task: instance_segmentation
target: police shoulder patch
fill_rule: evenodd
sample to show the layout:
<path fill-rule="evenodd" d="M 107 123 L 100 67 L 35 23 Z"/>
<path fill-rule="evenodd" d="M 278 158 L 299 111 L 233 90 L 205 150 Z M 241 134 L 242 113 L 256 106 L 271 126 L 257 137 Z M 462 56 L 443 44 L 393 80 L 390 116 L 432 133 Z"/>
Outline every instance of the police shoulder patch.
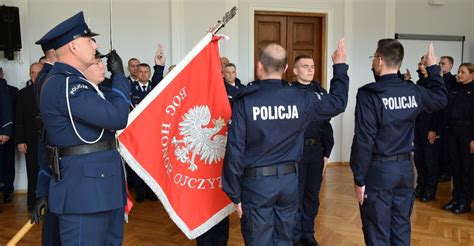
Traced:
<path fill-rule="evenodd" d="M 81 91 L 83 90 L 87 90 L 92 87 L 91 86 L 76 78 L 72 77 L 69 77 L 70 80 L 75 80 L 69 82 L 69 86 L 68 90 L 70 95 L 75 95 Z"/>

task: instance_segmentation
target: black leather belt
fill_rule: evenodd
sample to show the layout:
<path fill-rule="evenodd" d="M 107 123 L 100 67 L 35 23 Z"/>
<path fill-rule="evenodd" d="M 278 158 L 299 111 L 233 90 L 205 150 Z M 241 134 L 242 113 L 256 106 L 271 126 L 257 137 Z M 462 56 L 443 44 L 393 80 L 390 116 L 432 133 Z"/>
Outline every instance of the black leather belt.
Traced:
<path fill-rule="evenodd" d="M 246 177 L 267 176 L 275 176 L 279 174 L 285 175 L 287 174 L 294 173 L 296 172 L 296 168 L 295 163 L 290 162 L 292 163 L 278 164 L 269 166 L 252 168 L 247 168 L 244 170 L 244 174 Z"/>
<path fill-rule="evenodd" d="M 118 145 L 115 139 L 113 140 L 99 142 L 92 144 L 87 144 L 70 147 L 64 148 L 59 148 L 59 157 L 61 157 L 73 155 L 81 155 L 96 152 L 114 149 L 118 149 Z"/>
<path fill-rule="evenodd" d="M 309 146 L 318 144 L 318 140 L 314 138 L 308 138 L 306 139 L 305 140 L 305 146 Z"/>
<path fill-rule="evenodd" d="M 411 158 L 411 154 L 409 153 L 403 153 L 405 154 L 400 154 L 389 156 L 376 155 L 372 155 L 372 161 L 399 161 L 410 160 Z"/>

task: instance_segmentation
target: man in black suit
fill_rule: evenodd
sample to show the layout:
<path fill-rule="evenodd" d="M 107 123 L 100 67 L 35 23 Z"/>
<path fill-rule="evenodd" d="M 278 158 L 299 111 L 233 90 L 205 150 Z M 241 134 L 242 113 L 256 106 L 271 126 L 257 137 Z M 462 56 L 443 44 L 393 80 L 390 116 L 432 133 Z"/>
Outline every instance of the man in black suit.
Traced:
<path fill-rule="evenodd" d="M 36 197 L 35 190 L 37 181 L 37 177 L 39 169 L 38 163 L 37 144 L 37 137 L 38 131 L 35 117 L 38 113 L 36 103 L 34 99 L 34 88 L 33 84 L 42 68 L 44 66 L 39 63 L 33 63 L 30 67 L 30 76 L 29 85 L 19 91 L 16 103 L 15 123 L 15 143 L 19 152 L 25 154 L 27 174 L 28 186 L 27 206 L 29 211 L 33 209 L 36 202 Z"/>

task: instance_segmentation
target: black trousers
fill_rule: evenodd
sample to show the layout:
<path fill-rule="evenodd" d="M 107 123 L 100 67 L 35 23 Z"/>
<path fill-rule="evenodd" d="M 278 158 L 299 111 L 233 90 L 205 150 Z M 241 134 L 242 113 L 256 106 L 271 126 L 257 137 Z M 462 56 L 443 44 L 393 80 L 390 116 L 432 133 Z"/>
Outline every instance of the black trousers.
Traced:
<path fill-rule="evenodd" d="M 322 147 L 319 143 L 315 145 L 305 145 L 302 158 L 298 164 L 299 207 L 294 230 L 294 241 L 299 241 L 302 239 L 312 239 L 315 233 L 314 226 L 314 221 L 317 215 L 320 203 L 319 199 L 319 195 L 322 179 L 322 173 L 324 165 Z"/>
<path fill-rule="evenodd" d="M 439 139 L 436 139 L 435 143 L 431 144 L 429 143 L 427 138 L 428 134 L 428 128 L 424 125 L 417 122 L 415 128 L 415 137 L 414 141 L 415 147 L 414 156 L 414 160 L 418 175 L 417 180 L 417 188 L 422 188 L 425 192 L 436 193 L 437 189 L 438 182 L 439 166 L 439 155 L 440 143 Z"/>
<path fill-rule="evenodd" d="M 27 148 L 28 146 L 27 152 L 25 155 L 26 163 L 27 179 L 28 183 L 27 190 L 27 205 L 29 209 L 33 208 L 36 202 L 36 195 L 35 191 L 37 184 L 37 179 L 39 170 L 37 149 L 38 149 L 36 142 L 29 142 L 31 143 L 27 143 Z"/>
<path fill-rule="evenodd" d="M 196 239 L 196 245 L 199 246 L 226 246 L 228 241 L 229 235 L 229 217 L 224 218 L 224 219 L 209 230 L 208 231 L 197 238 Z"/>
<path fill-rule="evenodd" d="M 15 146 L 14 142 L 11 137 L 6 143 L 2 145 L 0 143 L 0 167 L 2 176 L 0 178 L 4 186 L 3 191 L 4 194 L 11 193 L 14 191 L 15 165 Z"/>
<path fill-rule="evenodd" d="M 365 198 L 363 204 L 360 208 L 364 237 L 366 245 L 372 246 L 410 245 L 411 230 L 410 217 L 412 212 L 414 200 L 415 199 L 413 186 L 414 172 L 411 160 L 403 161 L 372 161 L 366 176 L 366 183 Z"/>
<path fill-rule="evenodd" d="M 469 150 L 469 145 L 470 141 L 469 134 L 465 134 L 470 130 L 463 128 L 451 128 L 449 137 L 450 157 L 452 161 L 453 179 L 453 188 L 452 195 L 454 200 L 464 204 L 470 204 L 472 201 L 474 193 L 474 154 L 471 154 Z"/>

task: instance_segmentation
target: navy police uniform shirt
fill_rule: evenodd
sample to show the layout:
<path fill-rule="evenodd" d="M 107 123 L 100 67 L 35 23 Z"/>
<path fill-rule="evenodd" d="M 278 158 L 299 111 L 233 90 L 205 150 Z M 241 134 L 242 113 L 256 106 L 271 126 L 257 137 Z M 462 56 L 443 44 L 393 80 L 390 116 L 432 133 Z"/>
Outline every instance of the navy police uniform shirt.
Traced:
<path fill-rule="evenodd" d="M 466 132 L 464 133 L 469 139 L 474 140 L 474 113 L 473 115 L 474 107 L 474 82 L 467 83 L 469 84 L 457 83 L 451 90 L 448 95 L 449 99 L 449 103 L 447 109 L 447 115 L 448 125 L 450 128 L 463 126 L 461 127 Z"/>
<path fill-rule="evenodd" d="M 7 83 L 5 79 L 0 79 L 0 131 L 0 135 L 6 135 L 11 137 L 13 134 L 13 108 L 12 101 Z"/>
<path fill-rule="evenodd" d="M 372 155 L 391 156 L 399 154 L 410 153 L 412 150 L 412 144 L 414 137 L 414 126 L 416 117 L 423 111 L 430 113 L 441 109 L 446 106 L 447 101 L 446 88 L 440 75 L 440 68 L 436 65 L 427 68 L 430 82 L 426 88 L 414 85 L 411 81 L 404 81 L 396 74 L 388 74 L 380 77 L 377 82 L 368 84 L 358 89 L 355 113 L 355 134 L 352 145 L 351 150 L 350 164 L 353 172 L 356 185 L 361 186 L 365 186 L 365 176 L 372 160 Z"/>
<path fill-rule="evenodd" d="M 234 98 L 237 94 L 242 88 L 245 88 L 245 86 L 241 84 L 241 82 L 237 77 L 235 80 L 235 85 L 232 85 L 226 82 L 224 82 L 230 105 L 232 106 L 234 99 Z"/>
<path fill-rule="evenodd" d="M 322 96 L 308 91 L 287 86 L 280 80 L 274 79 L 262 80 L 257 83 L 247 87 L 244 91 L 254 91 L 237 99 L 234 104 L 231 123 L 229 127 L 227 144 L 222 176 L 223 189 L 234 203 L 238 204 L 241 200 L 241 179 L 246 168 L 261 167 L 290 162 L 297 163 L 301 157 L 303 150 L 304 131 L 309 121 L 319 119 L 328 119 L 344 111 L 347 103 L 348 84 L 349 80 L 347 73 L 348 66 L 344 64 L 337 64 L 333 66 L 334 74 L 330 94 Z M 258 89 L 251 89 L 257 85 Z"/>
<path fill-rule="evenodd" d="M 311 121 L 308 125 L 305 131 L 305 139 L 315 139 L 321 143 L 324 157 L 329 157 L 333 147 L 334 143 L 333 130 L 329 120 L 320 120 L 318 121 Z M 296 81 L 290 84 L 290 85 L 295 87 L 313 92 L 322 96 L 326 95 L 327 91 L 321 86 L 320 82 L 317 81 L 313 81 L 309 84 L 303 84 Z"/>
<path fill-rule="evenodd" d="M 62 62 L 56 62 L 48 75 L 41 91 L 40 106 L 43 121 L 46 127 L 48 138 L 48 144 L 57 147 L 62 148 L 86 144 L 78 137 L 78 133 L 85 141 L 95 141 L 104 129 L 103 135 L 99 141 L 109 141 L 115 139 L 115 131 L 126 127 L 129 110 L 128 106 L 130 102 L 129 97 L 130 90 L 129 83 L 123 75 L 115 75 L 111 91 L 102 95 L 88 82 L 80 71 Z M 120 156 L 117 150 L 107 150 L 81 155 L 64 156 L 60 158 L 61 182 L 51 178 L 49 193 L 49 209 L 53 214 L 90 213 L 111 210 L 124 207 L 126 199 L 123 169 Z M 73 120 L 72 124 L 69 113 L 71 113 Z M 70 112 L 68 108 L 68 102 L 70 106 Z"/>
<path fill-rule="evenodd" d="M 418 116 L 416 120 L 416 124 L 417 124 L 421 127 L 418 129 L 424 129 L 428 131 L 432 131 L 438 133 L 440 132 L 442 124 L 443 111 L 439 109 L 439 111 L 431 113 L 425 112 L 421 112 Z M 428 78 L 424 78 L 424 76 L 418 71 L 419 75 L 419 79 L 416 83 L 416 84 L 425 88 L 428 88 L 429 82 Z"/>

